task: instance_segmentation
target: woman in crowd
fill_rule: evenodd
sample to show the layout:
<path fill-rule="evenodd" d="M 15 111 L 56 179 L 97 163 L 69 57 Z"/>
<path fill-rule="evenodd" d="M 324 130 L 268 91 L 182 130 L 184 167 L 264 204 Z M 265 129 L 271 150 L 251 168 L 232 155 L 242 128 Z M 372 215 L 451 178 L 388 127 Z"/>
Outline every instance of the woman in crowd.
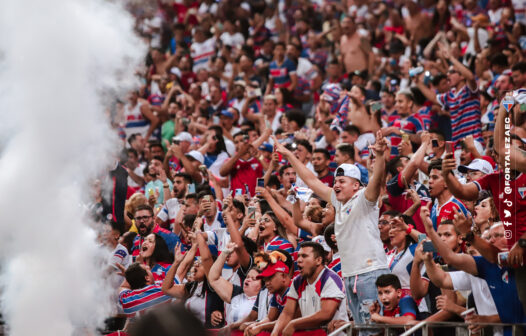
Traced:
<path fill-rule="evenodd" d="M 138 259 L 140 260 L 149 266 L 156 282 L 162 282 L 173 261 L 173 258 L 163 238 L 157 234 L 153 233 L 146 237 L 141 246 Z"/>
<path fill-rule="evenodd" d="M 221 276 L 224 265 L 227 260 L 236 247 L 236 243 L 230 243 L 227 247 L 219 256 L 210 270 L 209 277 L 210 284 L 223 301 L 228 304 L 225 313 L 225 317 L 227 324 L 231 324 L 245 318 L 251 311 L 258 294 L 262 286 L 261 280 L 255 279 L 260 272 L 255 268 L 250 269 L 244 281 L 242 287 L 233 284 Z"/>
<path fill-rule="evenodd" d="M 499 221 L 499 215 L 492 197 L 488 197 L 483 199 L 475 206 L 475 210 L 474 214 L 473 219 L 476 229 L 476 231 L 480 234 L 484 232 L 490 228 L 494 223 Z"/>

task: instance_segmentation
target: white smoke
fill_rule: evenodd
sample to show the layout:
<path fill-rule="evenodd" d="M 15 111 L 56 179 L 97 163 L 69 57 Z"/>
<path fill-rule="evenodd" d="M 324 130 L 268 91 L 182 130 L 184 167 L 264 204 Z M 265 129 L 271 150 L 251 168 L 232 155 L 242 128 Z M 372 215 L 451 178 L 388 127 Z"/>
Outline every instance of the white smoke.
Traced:
<path fill-rule="evenodd" d="M 80 328 L 96 328 L 109 311 L 107 290 L 101 279 L 102 268 L 97 261 L 98 248 L 95 240 L 96 235 L 82 215 L 79 205 L 89 192 L 89 181 L 111 164 L 119 144 L 109 126 L 101 96 L 133 83 L 133 71 L 145 54 L 144 44 L 133 34 L 133 20 L 117 3 L 101 0 L 1 0 L 0 5 L 0 161 L 0 231 L 1 307 L 11 335 L 70 335 Z"/>

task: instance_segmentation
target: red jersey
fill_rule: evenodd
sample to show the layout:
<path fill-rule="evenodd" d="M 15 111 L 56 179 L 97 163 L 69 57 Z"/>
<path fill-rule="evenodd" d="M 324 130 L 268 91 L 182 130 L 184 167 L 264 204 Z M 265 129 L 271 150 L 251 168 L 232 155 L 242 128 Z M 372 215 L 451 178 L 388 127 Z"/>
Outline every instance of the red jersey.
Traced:
<path fill-rule="evenodd" d="M 431 215 L 430 215 L 435 231 L 443 220 L 453 220 L 457 210 L 459 210 L 466 216 L 468 215 L 468 211 L 464 204 L 453 196 L 449 200 L 440 207 L 436 201 L 431 210 Z"/>
<path fill-rule="evenodd" d="M 261 164 L 257 159 L 253 157 L 246 161 L 239 158 L 235 163 L 230 174 L 231 178 L 231 190 L 235 192 L 235 189 L 242 189 L 245 194 L 245 183 L 248 187 L 249 191 L 251 195 L 255 195 L 255 190 L 257 179 L 263 176 L 263 168 Z"/>
<path fill-rule="evenodd" d="M 479 190 L 488 190 L 492 193 L 495 204 L 499 213 L 500 218 L 504 225 L 505 229 L 505 236 L 510 249 L 514 244 L 526 231 L 526 175 L 522 173 L 515 179 L 510 181 L 508 186 L 504 172 L 500 171 L 485 176 L 474 182 Z"/>

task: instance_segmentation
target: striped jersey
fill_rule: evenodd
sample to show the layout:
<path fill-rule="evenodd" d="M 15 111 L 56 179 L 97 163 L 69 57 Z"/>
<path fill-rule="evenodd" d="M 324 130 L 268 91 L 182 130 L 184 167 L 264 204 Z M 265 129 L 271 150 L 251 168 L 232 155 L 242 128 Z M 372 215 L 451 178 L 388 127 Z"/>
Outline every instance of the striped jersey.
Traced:
<path fill-rule="evenodd" d="M 425 128 L 423 121 L 416 115 L 411 115 L 405 118 L 396 119 L 388 126 L 394 126 L 398 128 L 402 131 L 408 134 L 416 134 L 424 130 Z M 397 146 L 402 142 L 402 136 L 393 133 L 389 137 L 391 144 L 391 157 L 399 155 L 398 148 Z"/>
<path fill-rule="evenodd" d="M 141 289 L 129 290 L 131 289 L 126 289 L 120 292 L 119 297 L 119 302 L 122 306 L 124 312 L 128 317 L 132 317 L 138 314 L 144 313 L 148 309 L 152 308 L 157 305 L 170 301 L 171 297 L 164 294 L 163 293 L 160 285 L 152 284 Z"/>
<path fill-rule="evenodd" d="M 304 278 L 300 275 L 294 278 L 287 295 L 287 300 L 291 299 L 297 301 L 302 317 L 308 316 L 320 311 L 322 301 L 327 300 L 331 300 L 339 302 L 339 306 L 333 318 L 348 321 L 347 312 L 347 307 L 345 289 L 342 279 L 337 274 L 326 267 L 325 266 L 315 281 L 311 284 Z"/>
<path fill-rule="evenodd" d="M 333 256 L 332 260 L 327 267 L 336 273 L 341 277 L 344 278 L 342 277 L 341 268 L 341 261 L 340 257 L 338 253 L 334 253 Z"/>
<path fill-rule="evenodd" d="M 264 244 L 264 251 L 267 252 L 271 252 L 275 250 L 280 249 L 287 251 L 291 256 L 294 252 L 294 248 L 292 244 L 286 239 L 279 236 L 275 236 L 268 244 Z"/>
<path fill-rule="evenodd" d="M 201 43 L 197 42 L 193 42 L 191 46 L 191 55 L 193 62 L 193 72 L 196 74 L 198 70 L 207 68 L 209 60 L 214 56 L 215 52 L 215 38 L 211 38 Z"/>
<path fill-rule="evenodd" d="M 467 217 L 468 211 L 464 204 L 453 196 L 449 200 L 440 207 L 436 199 L 431 210 L 431 215 L 430 215 L 435 231 L 443 220 L 453 220 L 456 213 L 456 210 L 460 210 Z"/>
<path fill-rule="evenodd" d="M 437 100 L 444 110 L 449 111 L 451 118 L 452 141 L 456 142 L 464 138 L 469 135 L 472 135 L 474 139 L 481 139 L 481 126 L 480 119 L 481 115 L 480 108 L 480 102 L 478 94 L 478 90 L 473 91 L 466 85 L 457 92 L 454 88 L 443 94 L 437 94 Z"/>
<path fill-rule="evenodd" d="M 295 74 L 297 67 L 295 63 L 288 58 L 285 58 L 282 64 L 278 65 L 276 61 L 272 61 L 269 66 L 270 73 L 270 77 L 274 80 L 274 87 L 283 88 L 287 88 L 291 84 L 291 80 L 290 75 Z"/>
<path fill-rule="evenodd" d="M 288 287 L 283 294 L 284 295 L 277 294 L 279 293 L 272 294 L 269 305 L 270 305 L 270 308 L 276 308 L 280 314 L 282 312 L 287 300 L 287 295 L 289 291 Z"/>

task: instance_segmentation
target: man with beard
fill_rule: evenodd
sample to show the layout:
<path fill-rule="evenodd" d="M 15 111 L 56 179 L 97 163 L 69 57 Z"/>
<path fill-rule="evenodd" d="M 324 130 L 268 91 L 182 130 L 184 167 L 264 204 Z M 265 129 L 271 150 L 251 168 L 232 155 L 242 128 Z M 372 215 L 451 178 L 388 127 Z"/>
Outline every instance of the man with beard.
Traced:
<path fill-rule="evenodd" d="M 148 205 L 144 204 L 138 206 L 134 216 L 139 234 L 135 237 L 131 251 L 134 258 L 138 256 L 145 238 L 151 233 L 155 233 L 161 236 L 165 241 L 170 251 L 174 250 L 176 244 L 180 241 L 179 236 L 174 233 L 162 228 L 157 224 L 154 225 L 153 214 L 153 209 Z"/>
<path fill-rule="evenodd" d="M 155 222 L 163 227 L 169 227 L 173 225 L 176 217 L 181 208 L 181 203 L 184 199 L 186 192 L 188 184 L 192 183 L 191 177 L 187 174 L 183 173 L 179 173 L 174 177 L 173 188 L 171 193 L 171 197 L 165 200 L 165 203 L 157 215 Z"/>
<path fill-rule="evenodd" d="M 303 242 L 299 251 L 297 263 L 301 274 L 295 277 L 289 289 L 285 306 L 275 325 L 271 335 L 292 335 L 295 331 L 300 330 L 318 328 L 334 319 L 348 321 L 344 287 L 342 279 L 333 271 L 327 268 L 324 264 L 324 258 L 325 252 L 323 248 L 320 244 L 313 242 Z M 300 317 L 294 318 L 297 307 L 299 309 Z"/>

